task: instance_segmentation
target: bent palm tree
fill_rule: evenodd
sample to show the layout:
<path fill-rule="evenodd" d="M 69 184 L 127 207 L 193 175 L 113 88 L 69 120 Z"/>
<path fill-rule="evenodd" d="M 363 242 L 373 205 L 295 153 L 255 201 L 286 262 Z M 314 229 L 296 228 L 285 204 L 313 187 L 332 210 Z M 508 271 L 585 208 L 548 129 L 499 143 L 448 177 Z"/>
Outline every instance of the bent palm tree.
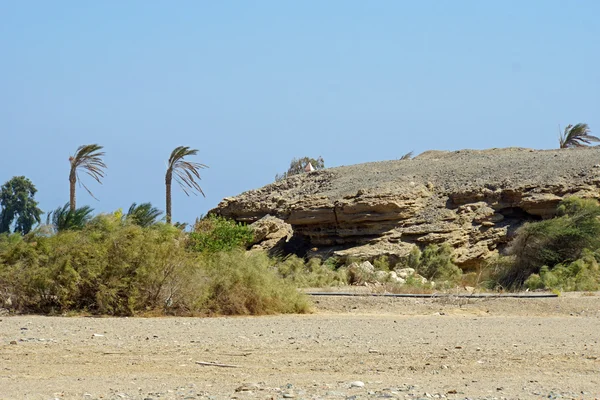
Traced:
<path fill-rule="evenodd" d="M 132 223 L 142 227 L 148 227 L 152 225 L 156 224 L 158 218 L 163 212 L 157 209 L 158 208 L 153 207 L 151 203 L 148 202 L 138 205 L 135 203 L 132 204 L 129 209 L 126 218 L 132 222 Z"/>
<path fill-rule="evenodd" d="M 200 180 L 199 169 L 208 168 L 204 164 L 183 160 L 187 156 L 197 155 L 198 150 L 190 148 L 186 146 L 177 146 L 172 152 L 169 159 L 165 177 L 166 191 L 166 223 L 171 224 L 171 186 L 173 175 L 186 195 L 198 192 L 205 196 L 204 193 L 196 180 Z"/>
<path fill-rule="evenodd" d="M 75 186 L 78 180 L 91 196 L 95 198 L 91 191 L 79 179 L 78 170 L 83 169 L 89 175 L 99 183 L 101 184 L 101 178 L 104 178 L 104 169 L 107 168 L 102 159 L 105 153 L 101 151 L 103 147 L 96 144 L 94 144 L 79 146 L 74 156 L 69 157 L 70 164 L 71 166 L 69 178 L 70 184 L 70 210 L 75 212 L 76 206 L 76 201 Z"/>
<path fill-rule="evenodd" d="M 403 155 L 400 159 L 401 160 L 410 160 L 413 156 L 413 151 L 411 151 Z"/>
<path fill-rule="evenodd" d="M 560 134 L 559 140 L 560 142 L 560 148 L 585 147 L 591 145 L 592 142 L 600 142 L 600 138 L 590 135 L 591 131 L 588 125 L 584 123 L 579 123 L 574 126 L 570 124 L 565 128 L 564 133 Z"/>

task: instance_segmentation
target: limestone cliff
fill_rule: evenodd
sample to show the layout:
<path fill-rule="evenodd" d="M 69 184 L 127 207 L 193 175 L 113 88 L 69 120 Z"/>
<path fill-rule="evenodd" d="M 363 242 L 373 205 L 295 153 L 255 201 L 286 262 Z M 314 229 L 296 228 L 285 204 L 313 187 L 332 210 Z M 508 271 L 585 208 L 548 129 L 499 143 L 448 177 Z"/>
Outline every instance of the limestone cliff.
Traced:
<path fill-rule="evenodd" d="M 377 162 L 327 169 L 295 176 L 237 196 L 224 199 L 213 212 L 240 221 L 252 223 L 267 215 L 275 216 L 290 224 L 293 230 L 292 242 L 303 243 L 308 252 L 323 256 L 354 256 L 372 258 L 378 255 L 405 256 L 415 244 L 422 247 L 430 243 L 448 243 L 454 248 L 456 262 L 465 267 L 473 266 L 504 248 L 517 228 L 527 221 L 551 217 L 562 197 L 573 195 L 600 199 L 600 148 L 592 148 L 538 151 L 520 148 L 477 150 L 464 150 L 452 152 L 428 151 L 410 160 Z"/>

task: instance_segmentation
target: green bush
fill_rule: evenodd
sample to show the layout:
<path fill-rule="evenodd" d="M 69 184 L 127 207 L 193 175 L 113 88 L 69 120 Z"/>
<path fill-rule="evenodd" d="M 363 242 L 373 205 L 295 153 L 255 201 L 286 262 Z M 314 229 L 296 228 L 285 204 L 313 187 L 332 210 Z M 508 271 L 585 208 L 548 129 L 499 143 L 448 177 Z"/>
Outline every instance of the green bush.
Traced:
<path fill-rule="evenodd" d="M 381 255 L 383 256 L 378 257 L 373 261 L 373 265 L 376 270 L 383 271 L 389 271 L 390 269 L 389 257 L 385 255 Z"/>
<path fill-rule="evenodd" d="M 123 225 L 112 215 L 96 216 L 82 231 L 66 231 L 50 237 L 31 236 L 1 255 L 4 266 L 0 272 L 0 279 L 6 287 L 11 287 L 11 294 L 19 309 L 41 312 L 80 310 L 103 314 L 130 315 L 143 310 L 156 308 L 167 302 L 168 295 L 172 295 L 175 276 L 180 273 L 180 269 L 191 266 L 194 258 L 184 252 L 184 238 L 178 230 L 166 225 L 147 230 L 135 225 Z"/>
<path fill-rule="evenodd" d="M 600 205 L 594 200 L 571 197 L 562 201 L 557 210 L 557 217 L 539 222 L 525 224 L 518 230 L 515 238 L 509 248 L 509 253 L 515 261 L 501 271 L 497 279 L 500 285 L 506 288 L 520 288 L 531 274 L 540 274 L 542 266 L 548 266 L 549 271 L 553 270 L 555 266 L 569 264 L 581 258 L 585 250 L 595 251 L 600 248 Z"/>
<path fill-rule="evenodd" d="M 568 264 L 559 264 L 551 269 L 547 266 L 543 266 L 540 270 L 539 274 L 532 274 L 525 282 L 525 286 L 532 290 L 539 289 L 551 289 L 563 291 L 595 291 L 600 290 L 600 269 L 597 261 L 593 254 L 587 252 L 582 258 Z"/>
<path fill-rule="evenodd" d="M 283 281 L 270 266 L 271 262 L 266 254 L 262 252 L 245 252 L 241 250 L 217 253 L 211 256 L 206 256 L 201 260 L 205 263 L 208 276 L 207 289 L 207 295 L 205 307 L 210 313 L 232 315 L 249 315 L 281 313 L 303 313 L 309 311 L 309 304 L 306 299 L 291 283 Z"/>
<path fill-rule="evenodd" d="M 16 311 L 50 313 L 77 311 L 113 315 L 132 315 L 157 312 L 167 314 L 187 315 L 225 313 L 230 314 L 256 314 L 306 311 L 308 306 L 305 298 L 269 268 L 271 263 L 263 253 L 246 257 L 243 251 L 233 251 L 227 254 L 206 252 L 201 255 L 187 249 L 187 234 L 170 225 L 158 223 L 146 228 L 124 221 L 117 214 L 95 216 L 81 231 L 68 230 L 54 235 L 29 234 L 22 238 L 4 235 L 0 237 L 0 305 L 9 306 Z"/>
<path fill-rule="evenodd" d="M 460 278 L 462 274 L 462 270 L 454 264 L 452 256 L 452 248 L 446 244 L 439 246 L 435 244 L 429 244 L 422 252 L 416 247 L 412 250 L 407 259 L 407 264 L 410 268 L 414 268 L 416 272 L 429 280 L 453 283 L 457 282 Z"/>
<path fill-rule="evenodd" d="M 253 234 L 251 228 L 246 225 L 235 223 L 237 222 L 218 216 L 210 215 L 198 221 L 197 221 L 194 227 L 194 231 L 190 234 L 189 241 L 189 247 L 195 251 L 213 253 L 232 250 L 238 248 L 244 248 L 253 240 Z"/>
<path fill-rule="evenodd" d="M 303 288 L 337 286 L 348 284 L 348 277 L 344 269 L 336 270 L 335 260 L 330 259 L 322 263 L 319 258 L 313 258 L 305 263 L 304 260 L 292 254 L 276 264 L 275 266 L 280 276 L 297 286 Z"/>

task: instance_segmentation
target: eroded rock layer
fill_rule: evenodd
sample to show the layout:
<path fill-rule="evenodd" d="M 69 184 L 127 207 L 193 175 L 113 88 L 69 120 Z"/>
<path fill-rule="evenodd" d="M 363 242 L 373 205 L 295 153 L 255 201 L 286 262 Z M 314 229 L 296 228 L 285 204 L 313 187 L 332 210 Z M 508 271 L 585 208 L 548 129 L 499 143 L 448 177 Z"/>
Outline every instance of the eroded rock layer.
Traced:
<path fill-rule="evenodd" d="M 279 218 L 292 226 L 294 238 L 312 252 L 321 255 L 352 256 L 371 258 L 381 255 L 403 257 L 416 245 L 423 247 L 431 243 L 447 243 L 453 247 L 456 262 L 465 267 L 474 266 L 504 248 L 517 228 L 525 222 L 553 216 L 559 201 L 566 196 L 573 195 L 588 198 L 600 198 L 600 148 L 537 151 L 519 148 L 477 150 L 464 150 L 452 152 L 428 151 L 410 160 L 377 162 L 328 169 L 295 176 L 224 200 L 212 212 L 251 224 L 267 215 Z"/>

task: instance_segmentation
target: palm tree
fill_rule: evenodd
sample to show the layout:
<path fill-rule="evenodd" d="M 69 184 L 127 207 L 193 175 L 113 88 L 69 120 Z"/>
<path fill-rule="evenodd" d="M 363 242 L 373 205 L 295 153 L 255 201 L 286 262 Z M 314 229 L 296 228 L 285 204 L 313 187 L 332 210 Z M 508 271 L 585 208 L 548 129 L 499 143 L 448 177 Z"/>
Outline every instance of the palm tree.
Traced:
<path fill-rule="evenodd" d="M 138 225 L 142 227 L 148 227 L 155 224 L 158 218 L 163 212 L 157 209 L 158 208 L 153 207 L 151 203 L 148 202 L 138 205 L 135 203 L 132 204 L 129 209 L 126 218 L 134 224 Z"/>
<path fill-rule="evenodd" d="M 582 147 L 590 146 L 592 142 L 600 142 L 600 138 L 590 135 L 591 131 L 588 125 L 584 123 L 579 123 L 574 126 L 570 124 L 565 128 L 564 133 L 560 134 L 559 140 L 561 149 L 565 148 Z"/>
<path fill-rule="evenodd" d="M 66 203 L 63 207 L 59 207 L 55 210 L 48 213 L 47 215 L 46 224 L 52 226 L 57 233 L 65 230 L 80 230 L 91 220 L 93 211 L 88 205 L 74 210 L 70 210 L 70 204 Z"/>
<path fill-rule="evenodd" d="M 77 150 L 74 156 L 69 157 L 70 164 L 71 166 L 69 178 L 70 184 L 70 211 L 76 211 L 76 202 L 75 185 L 78 180 L 91 196 L 95 198 L 91 191 L 80 181 L 78 173 L 81 168 L 89 175 L 99 183 L 101 183 L 101 178 L 104 178 L 104 169 L 107 168 L 102 159 L 105 153 L 101 151 L 104 148 L 98 144 L 82 145 Z"/>
<path fill-rule="evenodd" d="M 413 156 L 413 151 L 411 151 L 403 155 L 400 159 L 401 160 L 410 160 Z"/>
<path fill-rule="evenodd" d="M 177 146 L 172 152 L 169 159 L 165 178 L 166 190 L 166 223 L 171 224 L 171 186 L 173 175 L 186 195 L 198 192 L 205 196 L 204 193 L 196 180 L 201 180 L 198 169 L 207 168 L 206 165 L 194 162 L 183 160 L 187 156 L 197 155 L 198 150 L 190 148 L 186 146 Z"/>

